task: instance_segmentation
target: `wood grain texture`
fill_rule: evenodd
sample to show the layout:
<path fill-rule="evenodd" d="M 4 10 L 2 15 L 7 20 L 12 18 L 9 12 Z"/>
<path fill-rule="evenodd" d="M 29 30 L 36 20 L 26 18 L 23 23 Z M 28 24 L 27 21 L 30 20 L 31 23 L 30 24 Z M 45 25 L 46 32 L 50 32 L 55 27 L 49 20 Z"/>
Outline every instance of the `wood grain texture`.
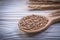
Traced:
<path fill-rule="evenodd" d="M 36 35 L 29 37 L 31 36 L 26 35 L 24 32 L 20 31 L 17 24 L 19 19 L 23 17 L 24 16 L 34 14 L 36 14 L 34 13 L 38 14 L 45 15 L 53 11 L 47 10 L 49 11 L 29 11 L 26 9 L 25 8 L 26 3 L 25 0 L 2 0 L 0 3 L 1 3 L 0 6 L 1 10 L 0 8 L 0 40 L 60 40 L 60 23 L 55 24 L 50 26 L 47 30 L 41 33 L 37 34 L 34 34 Z M 22 3 L 22 4 L 21 5 L 21 3 Z M 44 13 L 45 13 L 46 14 L 44 14 Z"/>

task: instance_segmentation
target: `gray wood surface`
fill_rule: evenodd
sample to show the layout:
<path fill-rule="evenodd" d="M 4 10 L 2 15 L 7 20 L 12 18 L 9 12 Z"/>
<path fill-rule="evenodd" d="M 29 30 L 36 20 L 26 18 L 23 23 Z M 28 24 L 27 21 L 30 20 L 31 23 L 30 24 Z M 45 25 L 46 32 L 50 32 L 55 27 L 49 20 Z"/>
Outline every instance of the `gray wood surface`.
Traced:
<path fill-rule="evenodd" d="M 46 11 L 48 10 L 44 11 L 27 11 L 29 10 L 25 8 L 27 4 L 26 5 L 26 0 L 0 0 L 0 40 L 60 40 L 60 23 L 58 23 L 51 25 L 48 29 L 41 33 L 36 34 L 32 36 L 26 34 L 20 30 L 19 31 L 18 24 L 18 20 L 23 17 L 27 15 L 36 14 L 42 15 L 46 15 L 51 12 L 55 10 L 50 10 Z"/>

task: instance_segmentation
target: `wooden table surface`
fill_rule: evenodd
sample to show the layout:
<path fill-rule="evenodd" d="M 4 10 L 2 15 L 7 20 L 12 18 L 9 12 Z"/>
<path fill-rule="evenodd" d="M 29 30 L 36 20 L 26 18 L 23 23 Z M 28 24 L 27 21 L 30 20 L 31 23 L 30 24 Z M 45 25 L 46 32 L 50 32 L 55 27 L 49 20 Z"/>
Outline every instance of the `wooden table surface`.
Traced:
<path fill-rule="evenodd" d="M 27 5 L 26 0 L 0 0 L 0 40 L 60 40 L 60 23 L 58 23 L 51 25 L 48 29 L 41 33 L 36 34 L 32 36 L 30 36 L 26 34 L 20 30 L 19 31 L 18 24 L 18 20 L 24 16 L 33 14 L 46 15 L 51 12 L 55 10 L 51 10 L 41 11 L 43 10 L 37 11 L 29 11 L 26 7 Z"/>

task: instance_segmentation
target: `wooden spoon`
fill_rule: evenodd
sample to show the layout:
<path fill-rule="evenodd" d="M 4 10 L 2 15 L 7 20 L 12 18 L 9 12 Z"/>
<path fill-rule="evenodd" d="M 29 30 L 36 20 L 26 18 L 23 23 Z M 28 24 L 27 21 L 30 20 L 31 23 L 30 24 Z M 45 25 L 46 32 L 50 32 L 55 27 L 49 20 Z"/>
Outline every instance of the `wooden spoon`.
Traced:
<path fill-rule="evenodd" d="M 52 24 L 60 21 L 60 11 L 56 11 L 58 12 L 54 12 L 46 16 L 43 17 L 46 17 L 48 19 L 48 23 L 44 26 L 39 29 L 35 30 L 27 30 L 21 29 L 20 22 L 20 20 L 18 24 L 20 30 L 21 30 L 27 33 L 35 33 L 40 32 L 46 29 Z M 56 15 L 55 16 L 55 14 L 56 14 Z M 41 16 L 41 15 L 40 14 L 40 16 Z"/>

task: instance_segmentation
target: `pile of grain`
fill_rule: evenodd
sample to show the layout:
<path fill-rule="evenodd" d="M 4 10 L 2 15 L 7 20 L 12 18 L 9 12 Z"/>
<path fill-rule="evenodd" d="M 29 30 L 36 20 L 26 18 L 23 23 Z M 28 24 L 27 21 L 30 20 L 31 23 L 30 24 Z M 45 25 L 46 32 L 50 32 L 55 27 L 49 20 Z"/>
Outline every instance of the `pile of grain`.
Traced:
<path fill-rule="evenodd" d="M 56 10 L 58 11 L 55 11 L 50 14 L 48 15 L 52 17 L 60 16 L 60 10 Z"/>
<path fill-rule="evenodd" d="M 50 14 L 50 16 L 55 17 L 56 16 L 60 16 L 60 10 L 57 10 L 57 11 Z"/>
<path fill-rule="evenodd" d="M 24 17 L 19 21 L 19 28 L 22 30 L 28 30 L 33 31 L 39 29 L 43 27 L 47 24 L 48 20 L 48 19 L 42 16 L 36 15 L 32 15 Z"/>

